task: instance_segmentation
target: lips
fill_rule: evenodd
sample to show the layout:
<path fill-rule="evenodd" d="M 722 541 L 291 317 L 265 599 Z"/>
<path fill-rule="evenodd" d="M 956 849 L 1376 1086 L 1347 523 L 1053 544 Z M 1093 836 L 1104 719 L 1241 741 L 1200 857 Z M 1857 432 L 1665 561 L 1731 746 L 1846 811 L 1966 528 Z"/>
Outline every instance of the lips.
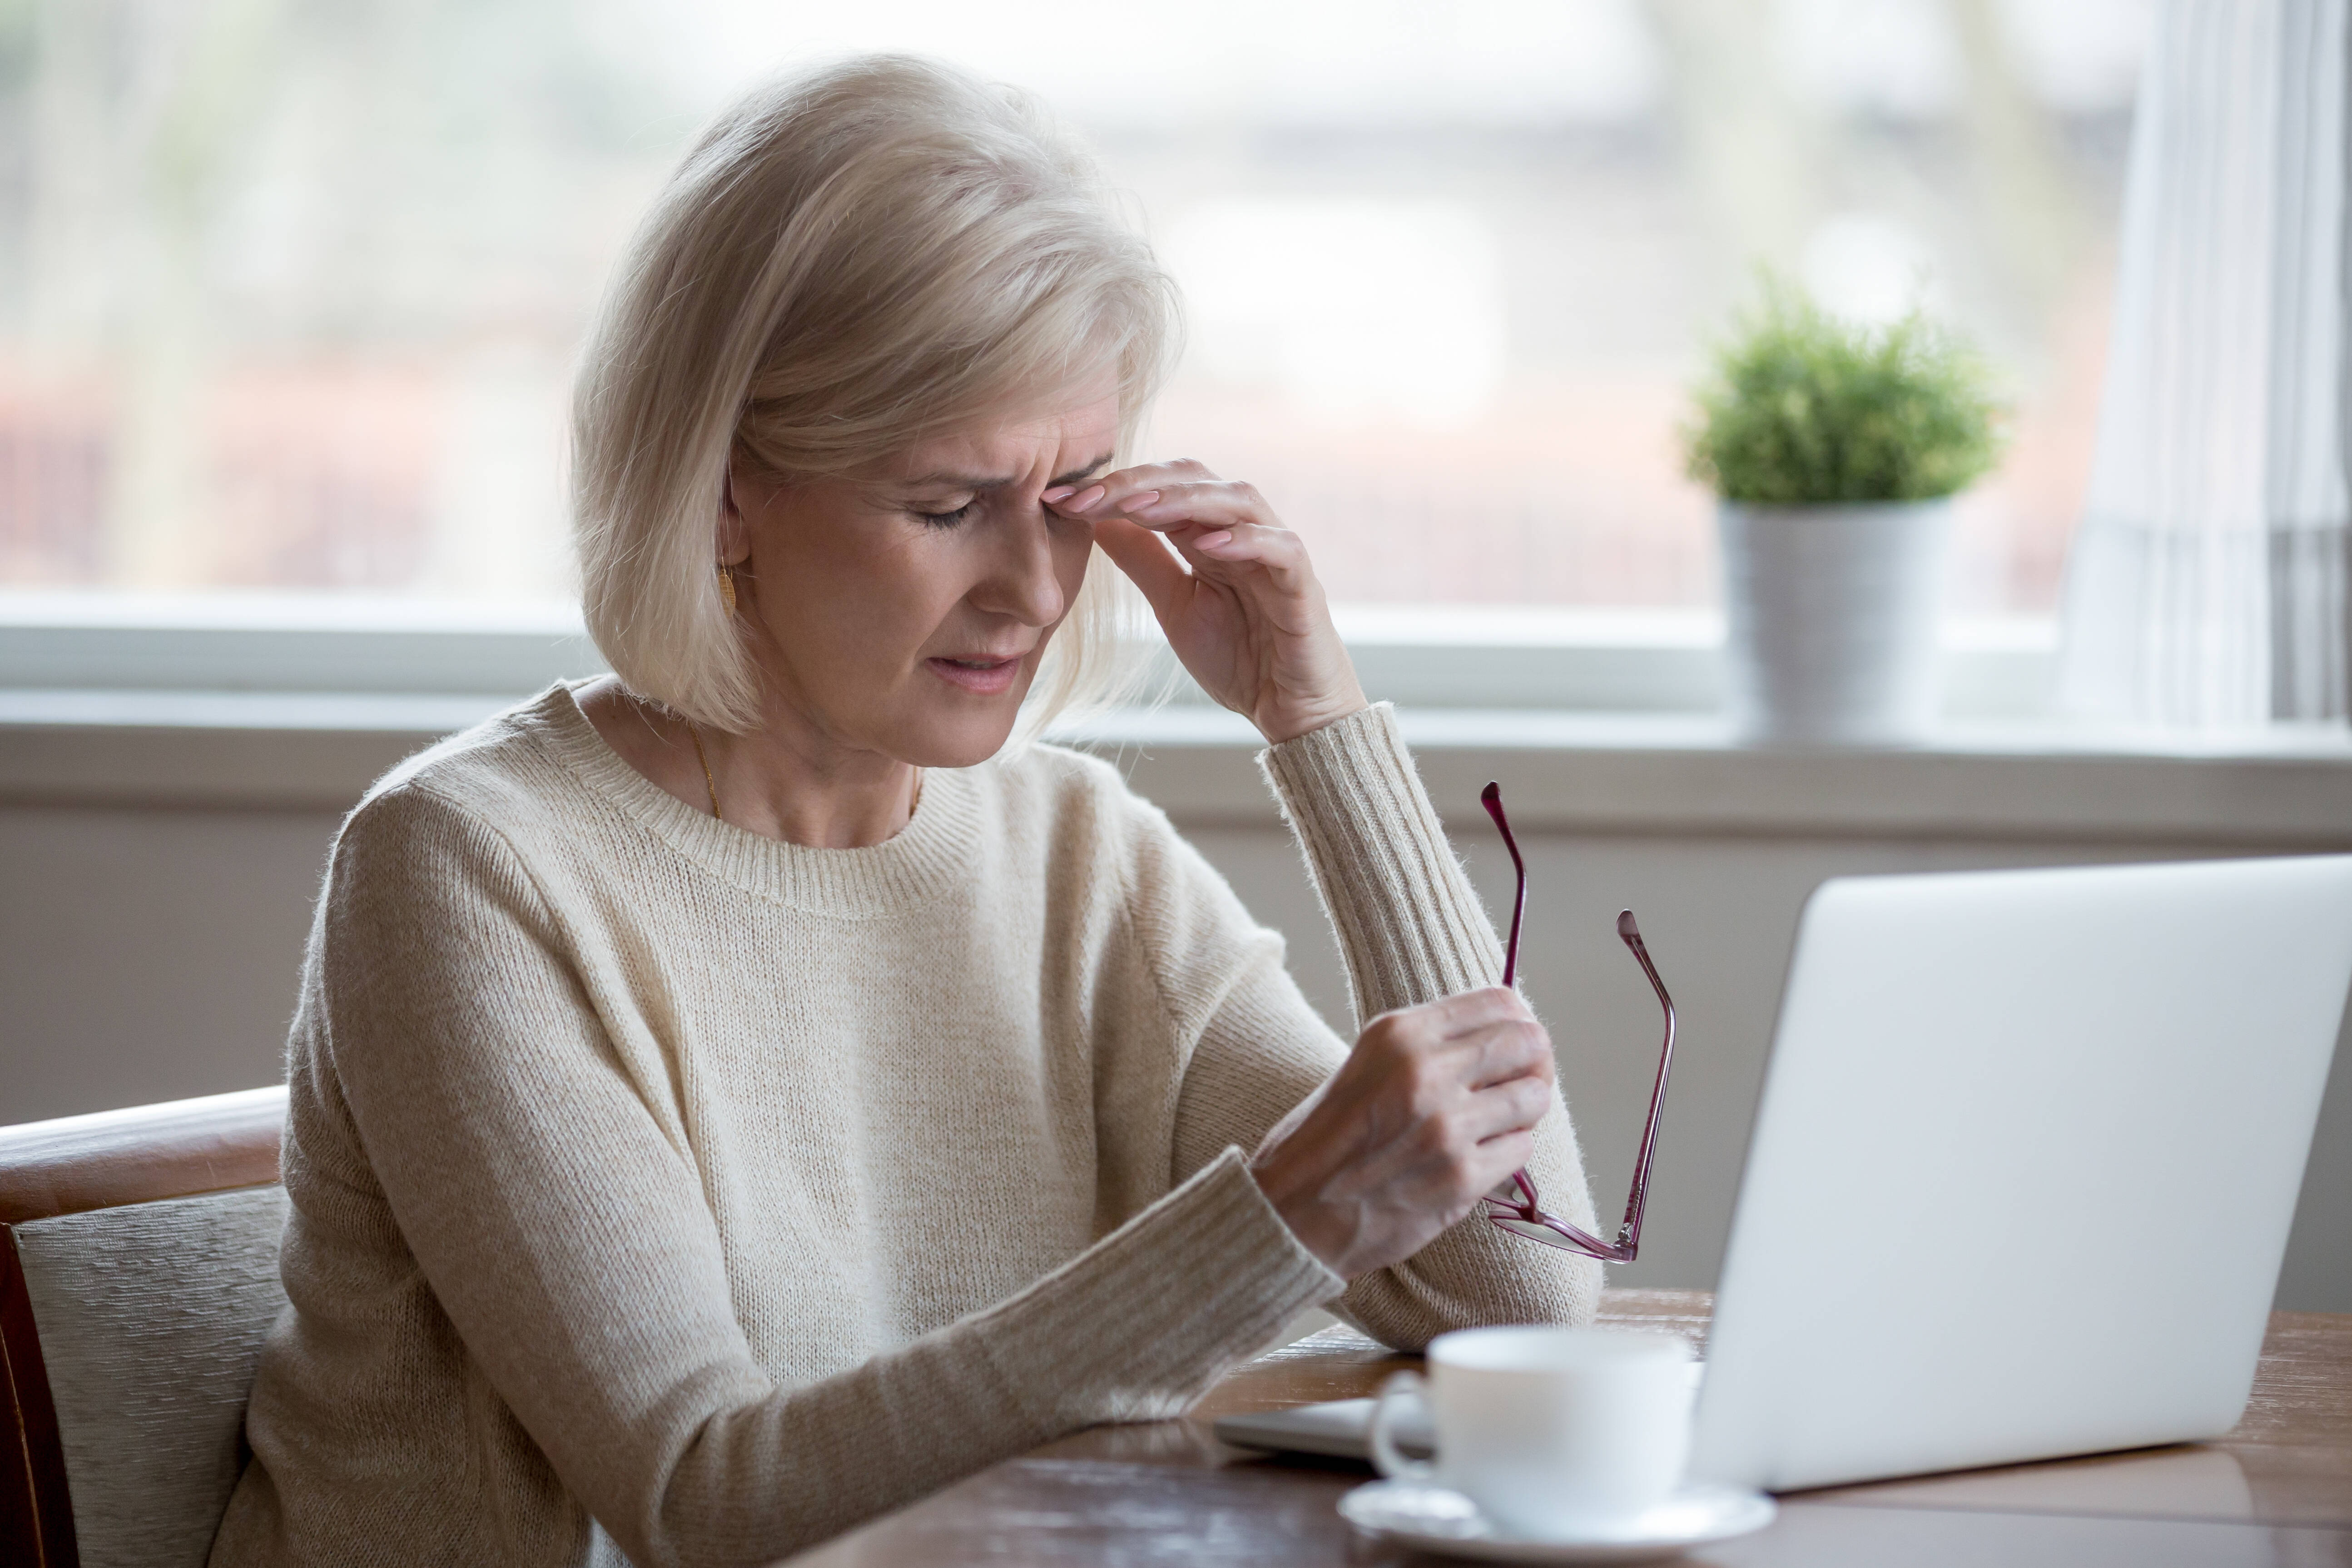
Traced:
<path fill-rule="evenodd" d="M 924 663 L 938 677 L 962 689 L 979 695 L 995 695 L 1009 689 L 1018 678 L 1025 655 L 998 656 L 984 655 L 969 658 L 931 658 Z"/>

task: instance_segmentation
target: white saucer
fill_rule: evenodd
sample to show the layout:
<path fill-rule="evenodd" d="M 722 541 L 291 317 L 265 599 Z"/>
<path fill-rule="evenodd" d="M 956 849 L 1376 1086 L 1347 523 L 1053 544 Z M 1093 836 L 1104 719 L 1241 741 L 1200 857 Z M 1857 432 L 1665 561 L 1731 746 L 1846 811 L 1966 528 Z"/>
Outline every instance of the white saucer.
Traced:
<path fill-rule="evenodd" d="M 1602 1533 L 1568 1539 L 1538 1540 L 1503 1534 L 1467 1497 L 1447 1489 L 1406 1481 L 1377 1481 L 1350 1490 L 1339 1500 L 1339 1513 L 1357 1528 L 1403 1545 L 1441 1555 L 1496 1562 L 1559 1564 L 1628 1563 L 1669 1556 L 1687 1549 L 1750 1533 L 1770 1523 L 1778 1511 L 1772 1500 L 1759 1493 L 1714 1486 L 1686 1485 L 1663 1504 Z"/>

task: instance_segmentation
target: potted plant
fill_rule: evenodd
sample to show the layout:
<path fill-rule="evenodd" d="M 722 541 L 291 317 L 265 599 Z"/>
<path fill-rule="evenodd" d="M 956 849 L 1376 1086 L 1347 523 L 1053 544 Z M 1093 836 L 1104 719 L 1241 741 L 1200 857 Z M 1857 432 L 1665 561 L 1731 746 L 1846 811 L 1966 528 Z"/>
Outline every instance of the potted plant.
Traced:
<path fill-rule="evenodd" d="M 1988 471 L 1998 455 L 1997 406 L 1981 360 L 1963 342 L 1917 312 L 1883 329 L 1843 323 L 1786 285 L 1767 279 L 1762 301 L 1715 351 L 1711 377 L 1696 392 L 1696 415 L 1685 431 L 1688 472 L 1717 491 L 1725 580 L 1727 702 L 1741 739 L 1769 743 L 1832 745 L 1905 744 L 1925 738 L 1941 694 L 1936 630 L 1952 496 Z"/>

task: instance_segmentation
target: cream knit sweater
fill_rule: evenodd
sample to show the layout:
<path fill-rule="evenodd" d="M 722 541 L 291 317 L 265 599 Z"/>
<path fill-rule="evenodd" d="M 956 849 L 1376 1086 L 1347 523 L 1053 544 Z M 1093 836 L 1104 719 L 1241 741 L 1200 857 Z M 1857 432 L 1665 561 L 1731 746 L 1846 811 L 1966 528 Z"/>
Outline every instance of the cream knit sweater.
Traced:
<path fill-rule="evenodd" d="M 1079 1426 L 1175 1414 L 1302 1309 L 1320 1303 L 1400 1348 L 1468 1323 L 1588 1319 L 1600 1269 L 1467 1221 L 1406 1263 L 1345 1286 L 1297 1242 L 1248 1174 L 1244 1154 L 1345 1055 L 1284 971 L 1282 940 L 1254 923 L 1221 877 L 1104 763 L 1044 745 L 928 777 L 919 813 L 890 842 L 851 851 L 798 847 L 728 826 L 671 798 L 617 757 L 561 686 L 396 769 L 348 820 L 332 851 L 290 1041 L 284 1279 L 291 1303 L 265 1347 L 247 1423 L 253 1453 L 215 1545 L 214 1564 L 575 1564 L 616 1544 L 637 1564 L 766 1563 Z M 1360 1016 L 1494 982 L 1500 954 L 1383 708 L 1276 747 L 1264 759 L 1340 935 Z M 1591 1209 L 1564 1108 L 1539 1126 L 1534 1172 L 1548 1200 L 1589 1227 Z"/>

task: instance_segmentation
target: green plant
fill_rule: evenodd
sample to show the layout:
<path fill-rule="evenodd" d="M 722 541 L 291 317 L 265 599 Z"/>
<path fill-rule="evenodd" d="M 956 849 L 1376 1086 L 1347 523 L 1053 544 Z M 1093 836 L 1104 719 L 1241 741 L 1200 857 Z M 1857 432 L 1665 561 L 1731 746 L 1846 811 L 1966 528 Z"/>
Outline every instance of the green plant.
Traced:
<path fill-rule="evenodd" d="M 1787 285 L 1767 277 L 1760 306 L 1744 315 L 1714 353 L 1713 375 L 1696 391 L 1696 416 L 1684 429 L 1687 472 L 1729 500 L 1771 504 L 1926 500 L 1952 494 L 1987 472 L 2000 453 L 2000 405 L 1992 395 L 1984 363 L 1968 345 L 1916 311 L 1888 328 L 1870 329 L 1843 323 Z"/>

